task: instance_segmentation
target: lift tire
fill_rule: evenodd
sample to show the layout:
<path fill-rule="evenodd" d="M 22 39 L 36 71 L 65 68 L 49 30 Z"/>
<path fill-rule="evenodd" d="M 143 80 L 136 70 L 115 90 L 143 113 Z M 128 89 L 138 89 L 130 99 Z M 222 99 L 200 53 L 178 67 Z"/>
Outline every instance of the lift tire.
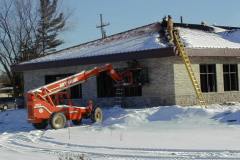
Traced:
<path fill-rule="evenodd" d="M 72 120 L 72 123 L 75 125 L 81 125 L 82 123 L 82 119 L 78 120 Z"/>
<path fill-rule="evenodd" d="M 53 113 L 51 116 L 50 120 L 50 124 L 51 128 L 56 129 L 60 129 L 65 127 L 66 123 L 66 117 L 63 113 L 59 112 L 55 112 L 57 113 Z"/>
<path fill-rule="evenodd" d="M 103 114 L 101 108 L 99 107 L 95 107 L 91 115 L 91 120 L 94 122 L 98 122 L 96 123 L 102 122 L 103 118 Z"/>
<path fill-rule="evenodd" d="M 44 120 L 40 123 L 35 123 L 31 124 L 33 125 L 35 129 L 46 129 L 48 125 L 48 121 L 46 120 Z"/>

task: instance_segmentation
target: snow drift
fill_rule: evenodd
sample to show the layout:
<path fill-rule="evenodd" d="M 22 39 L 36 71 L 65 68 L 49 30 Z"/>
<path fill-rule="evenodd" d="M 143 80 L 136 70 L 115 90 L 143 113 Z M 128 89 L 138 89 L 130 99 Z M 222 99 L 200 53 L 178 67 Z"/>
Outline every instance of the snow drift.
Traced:
<path fill-rule="evenodd" d="M 0 112 L 0 159 L 7 159 L 11 160 L 20 159 L 26 159 L 30 160 L 41 159 L 56 159 L 58 155 L 63 155 L 67 153 L 76 154 L 84 154 L 93 159 L 101 160 L 106 159 L 166 159 L 166 157 L 175 159 L 182 158 L 186 159 L 190 158 L 207 159 L 236 159 L 240 158 L 240 146 L 239 142 L 240 122 L 240 104 L 230 106 L 212 105 L 205 109 L 195 106 L 184 107 L 178 106 L 162 106 L 150 108 L 136 109 L 125 109 L 116 107 L 104 109 L 105 118 L 102 124 L 92 124 L 87 120 L 80 126 L 68 127 L 57 130 L 36 130 L 25 120 L 27 119 L 26 110 L 11 110 L 4 112 Z"/>
<path fill-rule="evenodd" d="M 188 123 L 178 124 L 178 122 L 185 121 L 189 123 L 194 123 L 200 119 L 204 121 L 206 127 L 209 123 L 222 123 L 236 125 L 240 124 L 240 105 L 226 106 L 217 105 L 213 105 L 205 109 L 198 106 L 180 107 L 182 106 L 162 106 L 150 108 L 138 109 L 126 109 L 118 107 L 108 108 L 103 110 L 104 114 L 104 120 L 102 124 L 97 124 L 92 126 L 110 127 L 123 128 L 141 126 L 145 126 L 150 125 L 156 123 L 162 123 L 166 122 L 181 125 L 185 125 Z M 4 133 L 27 132 L 35 129 L 27 122 L 27 111 L 24 109 L 20 109 L 18 110 L 11 110 L 4 112 L 0 112 L 0 133 Z M 84 125 L 88 125 L 91 123 L 87 120 L 83 121 Z M 208 121 L 208 123 L 205 122 Z"/>

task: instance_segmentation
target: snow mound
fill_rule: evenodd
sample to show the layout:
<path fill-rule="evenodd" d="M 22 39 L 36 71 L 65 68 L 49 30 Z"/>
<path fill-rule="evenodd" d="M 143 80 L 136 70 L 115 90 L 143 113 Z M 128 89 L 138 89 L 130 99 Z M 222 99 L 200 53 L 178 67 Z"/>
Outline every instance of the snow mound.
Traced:
<path fill-rule="evenodd" d="M 219 122 L 231 124 L 231 125 L 234 124 L 240 124 L 240 110 L 234 111 L 229 110 L 227 111 L 226 111 L 222 113 L 217 114 L 212 118 L 214 119 L 219 121 Z"/>
<path fill-rule="evenodd" d="M 100 124 L 93 125 L 90 123 L 85 124 L 82 126 L 92 126 L 92 129 L 95 130 L 101 128 L 121 129 L 125 129 L 133 127 L 148 127 L 153 125 L 158 128 L 161 127 L 165 127 L 166 124 L 173 127 L 184 126 L 190 126 L 194 124 L 199 124 L 195 127 L 204 126 L 210 126 L 215 125 L 219 123 L 227 124 L 240 125 L 240 104 L 230 106 L 216 105 L 209 106 L 207 109 L 196 106 L 182 107 L 177 105 L 173 106 L 162 106 L 149 108 L 137 109 L 126 109 L 118 107 L 108 108 L 103 109 L 104 115 L 104 121 Z M 4 134 L 7 133 L 30 132 L 28 136 L 32 136 L 31 131 L 35 129 L 27 121 L 27 112 L 24 108 L 19 110 L 11 110 L 4 112 L 0 112 L 0 133 Z"/>
<path fill-rule="evenodd" d="M 5 133 L 3 132 L 12 133 L 25 131 L 29 131 L 33 130 L 32 124 L 31 126 L 27 121 L 27 111 L 24 109 L 20 109 L 18 110 L 9 110 L 5 112 L 0 112 L 0 133 Z"/>
<path fill-rule="evenodd" d="M 109 126 L 119 128 L 124 128 L 127 126 L 137 126 L 143 123 L 146 123 L 147 121 L 148 114 L 152 112 L 152 109 L 143 109 L 145 110 L 137 109 L 125 109 L 118 107 L 113 107 L 112 109 L 106 110 L 105 109 L 104 115 L 106 118 L 103 122 L 103 126 Z"/>
<path fill-rule="evenodd" d="M 231 106 L 213 105 L 206 109 L 199 106 L 184 107 L 178 106 L 162 106 L 150 108 L 140 109 L 125 109 L 117 107 L 110 109 L 104 110 L 105 119 L 103 122 L 103 127 L 118 128 L 124 128 L 140 126 L 149 125 L 155 124 L 161 126 L 162 123 L 165 122 L 171 123 L 175 125 L 189 125 L 198 124 L 199 126 L 203 126 L 214 125 L 218 123 L 237 124 L 236 122 L 240 122 L 240 106 L 238 105 Z M 235 123 L 230 123 L 234 121 Z"/>
<path fill-rule="evenodd" d="M 199 107 L 191 107 L 171 106 L 162 106 L 158 107 L 149 108 L 141 109 L 127 109 L 125 110 L 121 108 L 114 108 L 106 111 L 106 115 L 112 115 L 103 122 L 109 124 L 110 124 L 111 119 L 117 119 L 122 121 L 120 122 L 125 122 L 130 124 L 134 124 L 134 121 L 144 122 L 161 121 L 169 121 L 179 119 L 184 117 L 201 116 L 205 116 L 211 113 L 207 109 L 203 109 Z M 107 113 L 110 112 L 111 114 Z M 118 110 L 117 111 L 117 112 L 114 111 Z"/>
<path fill-rule="evenodd" d="M 203 116 L 207 115 L 207 111 L 198 107 L 192 108 L 185 108 L 178 106 L 169 106 L 165 107 L 158 107 L 156 112 L 148 117 L 148 120 L 151 121 L 169 121 L 182 118 L 185 117 L 200 116 L 204 115 Z"/>

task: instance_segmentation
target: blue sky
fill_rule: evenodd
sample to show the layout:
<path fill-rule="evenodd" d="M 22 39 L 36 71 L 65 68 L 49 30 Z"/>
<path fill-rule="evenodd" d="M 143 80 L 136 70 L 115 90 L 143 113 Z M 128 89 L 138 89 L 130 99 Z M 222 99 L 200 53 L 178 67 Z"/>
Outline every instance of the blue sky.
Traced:
<path fill-rule="evenodd" d="M 240 4 L 240 0 L 228 0 L 230 1 L 222 0 L 63 0 L 62 7 L 66 13 L 71 15 L 67 22 L 67 29 L 61 36 L 65 43 L 60 48 L 68 47 L 89 41 L 97 39 L 101 37 L 100 32 L 96 27 L 99 22 L 99 13 L 103 14 L 104 21 L 110 22 L 110 26 L 106 27 L 107 35 L 111 35 L 120 32 L 151 23 L 161 20 L 164 15 L 171 14 L 175 21 L 179 22 L 180 16 L 183 16 L 183 21 L 187 23 L 194 23 L 199 24 L 202 20 L 210 24 L 236 26 L 240 26 L 240 12 L 239 8 Z"/>

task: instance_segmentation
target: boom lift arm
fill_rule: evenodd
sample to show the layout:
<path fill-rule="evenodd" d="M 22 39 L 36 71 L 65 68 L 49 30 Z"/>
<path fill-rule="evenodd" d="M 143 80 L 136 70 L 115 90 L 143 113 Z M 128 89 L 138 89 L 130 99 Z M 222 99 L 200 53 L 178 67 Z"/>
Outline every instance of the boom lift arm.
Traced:
<path fill-rule="evenodd" d="M 76 85 L 83 83 L 90 78 L 96 76 L 100 73 L 106 71 L 109 75 L 114 81 L 118 82 L 118 85 L 126 85 L 132 83 L 132 74 L 130 71 L 126 71 L 119 73 L 115 70 L 113 68 L 111 64 L 107 64 L 101 67 L 96 67 L 92 70 L 84 71 L 49 84 L 40 87 L 36 89 L 30 90 L 27 94 L 28 119 L 36 128 L 41 129 L 47 127 L 47 121 L 50 121 L 51 126 L 56 129 L 64 127 L 63 123 L 59 128 L 58 126 L 60 125 L 54 124 L 54 115 L 58 115 L 58 119 L 59 117 L 66 121 L 66 119 L 76 121 L 80 121 L 84 117 L 89 117 L 89 115 L 95 116 L 95 121 L 97 121 L 96 117 L 101 115 L 94 115 L 97 113 L 92 113 L 97 109 L 95 109 L 92 101 L 89 101 L 87 107 L 73 107 L 71 102 L 67 107 L 62 107 L 54 103 L 54 96 L 64 90 Z M 100 109 L 98 107 L 98 112 Z M 123 81 L 127 80 L 127 82 Z M 102 119 L 102 114 L 101 117 Z"/>
<path fill-rule="evenodd" d="M 107 71 L 112 79 L 117 82 L 121 82 L 123 79 L 125 74 L 123 73 L 119 73 L 115 70 L 113 68 L 111 64 L 106 64 L 105 66 L 99 67 L 95 67 L 94 69 L 87 71 L 83 71 L 74 75 L 70 76 L 52 83 L 45 85 L 33 90 L 29 91 L 28 94 L 34 94 L 36 97 L 36 95 L 40 98 L 44 98 L 53 94 L 69 88 L 76 85 L 84 83 L 86 80 L 92 77 L 97 75 L 102 72 Z"/>

